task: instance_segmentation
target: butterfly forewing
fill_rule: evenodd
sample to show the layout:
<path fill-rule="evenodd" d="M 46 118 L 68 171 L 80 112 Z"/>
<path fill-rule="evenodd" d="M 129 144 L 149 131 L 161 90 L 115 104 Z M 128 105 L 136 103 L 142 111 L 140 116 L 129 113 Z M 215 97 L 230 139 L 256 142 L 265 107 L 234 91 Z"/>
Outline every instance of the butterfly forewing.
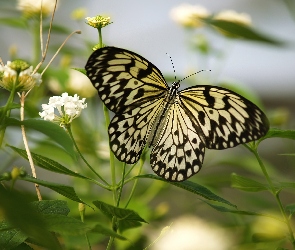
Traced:
<path fill-rule="evenodd" d="M 97 89 L 100 97 L 106 106 L 111 110 L 116 113 L 141 105 L 141 103 L 147 102 L 151 99 L 161 97 L 167 90 L 167 84 L 160 71 L 153 65 L 141 56 L 129 51 L 123 49 L 112 47 L 104 47 L 93 52 L 88 61 L 85 67 L 87 74 L 95 88 Z"/>
<path fill-rule="evenodd" d="M 265 135 L 269 127 L 267 118 L 261 110 L 254 104 L 243 97 L 229 90 L 220 87 L 210 86 L 197 86 L 195 87 L 187 88 L 179 93 L 184 109 L 197 128 L 201 128 L 201 132 L 200 135 L 204 142 L 207 148 L 214 149 L 223 149 L 233 147 L 239 144 L 251 141 L 256 140 Z"/>
<path fill-rule="evenodd" d="M 205 150 L 205 146 L 199 136 L 193 123 L 179 104 L 179 99 L 177 96 L 175 103 L 171 105 L 167 112 L 168 112 L 162 131 L 156 144 L 153 148 L 151 154 L 151 164 L 152 168 L 156 174 L 170 181 L 183 181 L 199 171 L 202 165 Z"/>

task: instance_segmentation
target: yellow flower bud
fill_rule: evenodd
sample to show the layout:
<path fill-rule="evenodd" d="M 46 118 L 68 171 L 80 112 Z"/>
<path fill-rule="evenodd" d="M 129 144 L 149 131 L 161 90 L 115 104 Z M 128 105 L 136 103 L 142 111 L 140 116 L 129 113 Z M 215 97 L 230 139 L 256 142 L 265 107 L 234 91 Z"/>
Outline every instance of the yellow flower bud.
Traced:
<path fill-rule="evenodd" d="M 99 29 L 104 27 L 110 24 L 111 24 L 110 19 L 110 17 L 104 17 L 100 15 L 99 15 L 95 17 L 86 17 L 85 19 L 87 20 L 87 24 L 95 28 L 99 28 Z"/>

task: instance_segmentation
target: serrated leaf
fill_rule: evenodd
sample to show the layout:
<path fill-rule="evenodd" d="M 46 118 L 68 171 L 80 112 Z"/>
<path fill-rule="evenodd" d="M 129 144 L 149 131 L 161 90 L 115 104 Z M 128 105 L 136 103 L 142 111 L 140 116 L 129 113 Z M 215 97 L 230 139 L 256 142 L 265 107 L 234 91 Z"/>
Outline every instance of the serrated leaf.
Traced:
<path fill-rule="evenodd" d="M 190 182 L 192 181 L 174 182 L 170 182 L 162 178 L 155 175 L 149 174 L 145 175 L 140 175 L 135 177 L 140 178 L 148 178 L 162 181 L 166 182 L 170 184 L 178 187 L 201 196 L 206 199 L 219 202 L 224 203 L 233 207 L 235 207 L 237 206 L 219 196 L 215 194 L 205 187 L 196 183 Z"/>
<path fill-rule="evenodd" d="M 67 216 L 70 211 L 70 210 L 67 205 L 67 202 L 62 200 L 43 200 L 39 201 L 35 201 L 31 203 L 34 208 L 39 212 L 42 214 L 58 214 Z"/>
<path fill-rule="evenodd" d="M 23 121 L 20 121 L 16 119 L 12 118 L 9 118 L 5 119 L 6 126 L 17 126 L 24 125 L 25 127 L 26 128 L 33 129 L 42 133 L 48 136 L 49 137 L 63 148 L 64 148 L 67 153 L 73 158 L 77 157 L 76 156 L 74 149 L 74 145 L 70 137 L 65 130 L 58 125 L 52 122 L 43 120 L 41 119 L 27 119 Z"/>
<path fill-rule="evenodd" d="M 73 187 L 68 186 L 49 182 L 35 178 L 31 176 L 28 175 L 24 177 L 23 176 L 22 180 L 30 182 L 35 183 L 48 188 L 74 201 L 85 204 L 77 195 Z"/>
<path fill-rule="evenodd" d="M 295 140 L 295 130 L 283 130 L 275 128 L 270 128 L 270 129 L 265 136 L 260 139 L 259 142 L 260 142 L 268 138 L 276 138 L 274 137 L 282 138 L 286 138 L 290 139 Z"/>
<path fill-rule="evenodd" d="M 34 164 L 44 169 L 54 172 L 63 174 L 80 178 L 84 179 L 93 180 L 80 174 L 76 173 L 72 171 L 55 161 L 48 158 L 44 156 L 39 155 L 31 152 Z M 19 154 L 19 155 L 28 160 L 27 154 L 25 150 L 14 147 L 10 145 L 6 145 L 9 147 Z"/>
<path fill-rule="evenodd" d="M 218 20 L 210 18 L 205 18 L 207 19 L 203 19 L 204 22 L 210 25 L 223 31 L 227 34 L 231 35 L 232 38 L 249 40 L 250 41 L 267 43 L 273 45 L 280 46 L 284 45 L 284 43 L 267 35 L 263 34 L 260 32 L 255 30 L 251 27 L 237 23 L 232 22 L 223 20 Z"/>
<path fill-rule="evenodd" d="M 106 215 L 111 217 L 115 216 L 118 220 L 128 220 L 142 222 L 147 223 L 144 219 L 139 216 L 135 211 L 129 209 L 119 208 L 101 201 L 93 201 L 93 204 L 99 209 Z"/>
<path fill-rule="evenodd" d="M 84 234 L 90 230 L 92 228 L 81 221 L 77 219 L 59 214 L 44 214 L 43 216 L 44 220 L 46 223 L 47 227 L 50 231 L 58 233 L 62 235 L 79 235 Z"/>
<path fill-rule="evenodd" d="M 248 178 L 244 177 L 238 175 L 233 173 L 231 176 L 231 185 L 234 189 L 235 188 L 245 191 L 251 192 L 255 192 L 269 190 L 269 189 L 268 185 L 266 185 Z"/>
<path fill-rule="evenodd" d="M 13 249 L 19 245 L 26 240 L 27 236 L 19 230 L 17 229 L 12 228 L 4 221 L 3 220 L 0 224 L 0 249 Z"/>
<path fill-rule="evenodd" d="M 100 224 L 96 224 L 95 227 L 90 230 L 89 233 L 97 233 L 102 234 L 106 236 L 113 237 L 121 240 L 125 240 L 127 239 L 123 236 L 116 233 L 112 230 Z"/>
<path fill-rule="evenodd" d="M 286 238 L 286 236 L 284 235 L 275 234 L 274 236 L 274 234 L 260 233 L 256 233 L 252 235 L 252 238 L 253 242 L 257 242 L 255 243 L 262 242 L 270 242 L 282 240 Z"/>
<path fill-rule="evenodd" d="M 3 230 L 0 234 L 1 244 L 9 244 L 12 238 L 9 236 L 17 237 L 15 236 L 23 237 L 18 232 L 12 231 L 16 228 L 20 230 L 26 237 L 30 237 L 34 239 L 38 242 L 42 242 L 45 247 L 49 249 L 61 249 L 59 245 L 56 241 L 53 235 L 46 229 L 46 225 L 40 214 L 28 203 L 24 196 L 16 192 L 12 191 L 6 191 L 0 184 L 0 206 L 1 210 L 5 215 L 5 219 L 7 220 L 10 232 L 6 236 L 6 238 L 2 237 Z"/>

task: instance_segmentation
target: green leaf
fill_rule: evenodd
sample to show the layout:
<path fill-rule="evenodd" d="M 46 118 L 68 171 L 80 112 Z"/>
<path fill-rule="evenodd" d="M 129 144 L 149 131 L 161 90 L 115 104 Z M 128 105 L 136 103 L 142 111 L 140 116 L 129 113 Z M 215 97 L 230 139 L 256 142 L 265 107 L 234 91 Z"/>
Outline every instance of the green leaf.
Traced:
<path fill-rule="evenodd" d="M 269 190 L 269 189 L 268 185 L 263 184 L 248 178 L 240 176 L 234 173 L 231 176 L 231 185 L 234 189 L 235 188 L 245 191 L 251 192 L 255 192 Z"/>
<path fill-rule="evenodd" d="M 233 204 L 226 200 L 215 194 L 205 187 L 198 184 L 190 181 L 176 182 L 170 182 L 162 178 L 155 175 L 149 174 L 145 175 L 140 175 L 135 177 L 140 178 L 148 178 L 163 181 L 180 188 L 184 189 L 188 191 L 196 194 L 201 196 L 206 199 L 219 202 L 224 203 L 233 207 L 235 207 L 237 206 Z"/>
<path fill-rule="evenodd" d="M 23 176 L 22 180 L 30 182 L 35 183 L 48 188 L 74 201 L 86 204 L 78 197 L 73 187 L 68 186 L 54 183 L 41 180 L 28 175 L 24 177 Z"/>
<path fill-rule="evenodd" d="M 116 233 L 112 230 L 108 228 L 105 227 L 105 226 L 98 224 L 96 224 L 94 228 L 89 231 L 89 233 L 97 233 L 102 234 L 106 236 L 112 237 L 122 240 L 126 240 L 126 238 L 121 235 L 120 235 Z"/>
<path fill-rule="evenodd" d="M 11 27 L 24 29 L 28 27 L 27 26 L 25 22 L 24 23 L 24 19 L 16 18 L 0 18 L 0 24 L 2 25 L 11 26 Z"/>
<path fill-rule="evenodd" d="M 84 179 L 93 180 L 93 179 L 86 177 L 80 174 L 76 173 L 72 171 L 55 161 L 48 158 L 44 156 L 39 155 L 31 152 L 34 164 L 44 169 L 54 172 L 63 174 L 80 178 Z M 19 154 L 19 155 L 28 160 L 27 154 L 25 150 L 21 149 L 8 145 L 7 146 L 9 147 Z"/>
<path fill-rule="evenodd" d="M 79 235 L 84 234 L 90 230 L 92 228 L 81 221 L 77 219 L 59 214 L 44 214 L 43 217 L 44 221 L 45 221 L 47 226 L 50 231 L 58 233 L 64 235 Z"/>
<path fill-rule="evenodd" d="M 3 220 L 0 224 L 0 249 L 13 249 L 19 245 L 26 240 L 27 236 L 19 230 L 17 229 L 12 228 L 4 221 Z"/>
<path fill-rule="evenodd" d="M 35 250 L 28 245 L 24 243 L 21 244 L 15 248 L 12 249 L 14 250 Z"/>
<path fill-rule="evenodd" d="M 61 249 L 60 245 L 56 241 L 55 237 L 46 229 L 46 224 L 39 213 L 34 209 L 32 205 L 28 203 L 24 196 L 16 192 L 12 191 L 6 191 L 0 184 L 0 208 L 4 215 L 5 213 L 5 218 L 10 225 L 6 224 L 9 230 L 3 231 L 0 232 L 0 241 L 1 249 L 6 249 L 1 246 L 11 244 L 14 239 L 19 244 L 21 240 L 25 235 L 34 239 L 49 249 Z M 1 228 L 3 229 L 3 223 Z M 23 235 L 19 232 L 21 231 Z"/>
<path fill-rule="evenodd" d="M 71 33 L 73 31 L 67 28 L 67 27 L 56 24 L 52 25 L 54 26 L 51 26 L 51 31 L 52 33 L 61 34 L 67 35 Z M 50 26 L 50 25 L 44 25 L 43 29 L 45 30 L 49 30 Z"/>
<path fill-rule="evenodd" d="M 273 138 L 277 137 L 282 138 L 286 138 L 290 139 L 295 140 L 295 130 L 283 130 L 275 128 L 271 128 L 266 135 L 259 140 L 259 142 L 268 138 Z"/>
<path fill-rule="evenodd" d="M 85 75 L 86 75 L 86 70 L 83 68 L 72 68 L 72 69 L 80 72 Z"/>
<path fill-rule="evenodd" d="M 295 204 L 294 203 L 292 204 L 286 205 L 286 208 L 285 208 L 288 212 L 289 210 L 289 212 L 292 216 L 295 212 Z"/>
<path fill-rule="evenodd" d="M 274 234 L 260 233 L 256 233 L 252 235 L 252 238 L 253 242 L 257 242 L 255 243 L 262 242 L 270 242 L 282 240 L 286 238 L 286 236 L 282 234 L 281 235 L 279 234 Z"/>
<path fill-rule="evenodd" d="M 279 218 L 275 217 L 271 215 L 265 214 L 254 212 L 241 210 L 235 209 L 231 209 L 223 206 L 212 204 L 206 201 L 203 202 L 207 203 L 210 206 L 216 210 L 220 212 L 223 212 L 237 214 L 243 215 L 256 216 L 262 216 L 271 218 L 284 222 Z"/>
<path fill-rule="evenodd" d="M 295 187 L 295 183 L 293 182 L 279 182 L 278 186 L 277 184 L 276 187 L 280 189 L 289 188 L 294 189 Z"/>
<path fill-rule="evenodd" d="M 143 225 L 140 222 L 132 220 L 120 220 L 119 224 L 119 228 L 120 232 L 123 232 L 129 229 L 141 227 Z"/>
<path fill-rule="evenodd" d="M 73 143 L 70 137 L 65 130 L 58 125 L 52 122 L 43 120 L 41 119 L 27 119 L 23 121 L 20 121 L 16 119 L 12 118 L 8 118 L 4 121 L 6 122 L 6 126 L 18 126 L 23 125 L 27 128 L 33 129 L 38 131 L 48 136 L 49 137 L 58 144 L 63 147 L 68 154 L 73 158 L 75 158 L 75 154 L 74 147 Z"/>
<path fill-rule="evenodd" d="M 129 209 L 119 208 L 108 204 L 101 201 L 93 201 L 93 204 L 99 209 L 106 215 L 110 217 L 111 217 L 115 216 L 117 219 L 122 220 L 126 220 L 142 222 L 147 223 L 144 219 L 139 216 L 135 211 Z"/>
<path fill-rule="evenodd" d="M 67 202 L 62 200 L 42 200 L 40 201 L 35 201 L 31 203 L 34 208 L 39 212 L 42 214 L 58 214 L 67 216 L 70 211 L 67 205 Z"/>
<path fill-rule="evenodd" d="M 255 30 L 251 27 L 244 25 L 228 21 L 222 20 L 216 20 L 211 18 L 210 18 L 203 19 L 204 22 L 230 35 L 231 35 L 232 38 L 249 40 L 250 41 L 267 43 L 272 45 L 281 46 L 285 44 L 283 42 L 266 35 L 262 34 L 262 33 Z"/>

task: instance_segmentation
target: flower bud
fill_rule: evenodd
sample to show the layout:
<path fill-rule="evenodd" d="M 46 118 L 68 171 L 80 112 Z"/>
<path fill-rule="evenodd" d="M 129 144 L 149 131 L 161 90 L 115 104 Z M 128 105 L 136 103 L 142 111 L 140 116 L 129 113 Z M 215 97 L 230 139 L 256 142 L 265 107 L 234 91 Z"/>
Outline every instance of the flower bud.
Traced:
<path fill-rule="evenodd" d="M 99 29 L 104 27 L 110 24 L 111 24 L 110 19 L 110 17 L 104 17 L 100 15 L 99 15 L 95 17 L 88 17 L 84 18 L 88 21 L 86 23 L 91 26 L 95 28 L 98 28 Z"/>

